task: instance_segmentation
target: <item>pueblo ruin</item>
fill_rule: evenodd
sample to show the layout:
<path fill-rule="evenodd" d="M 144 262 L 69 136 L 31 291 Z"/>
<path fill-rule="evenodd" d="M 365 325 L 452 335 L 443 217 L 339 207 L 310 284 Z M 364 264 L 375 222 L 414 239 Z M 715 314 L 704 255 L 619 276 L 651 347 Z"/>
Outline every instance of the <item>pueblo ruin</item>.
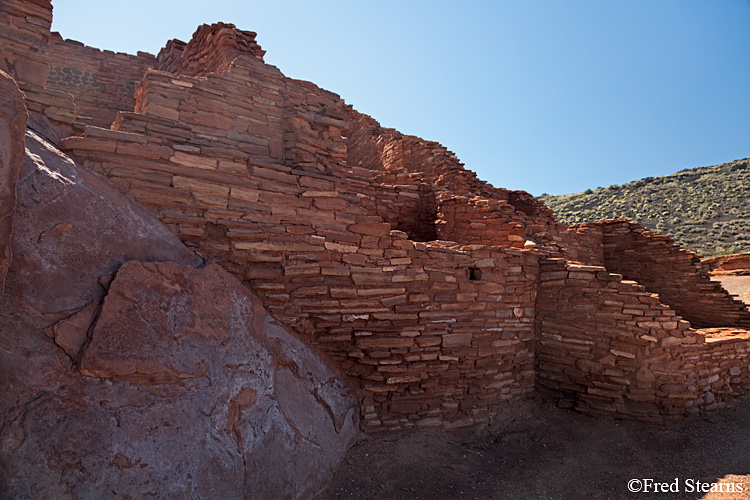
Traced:
<path fill-rule="evenodd" d="M 199 26 L 189 43 L 172 39 L 157 55 L 104 52 L 50 32 L 53 5 L 44 0 L 4 0 L 0 5 L 0 176 L 1 373 L 0 490 L 3 496 L 140 496 L 153 491 L 167 498 L 310 498 L 321 490 L 356 435 L 425 427 L 486 428 L 513 402 L 537 392 L 586 414 L 662 422 L 720 409 L 750 389 L 750 311 L 716 282 L 697 255 L 630 221 L 619 219 L 568 227 L 529 193 L 497 188 L 481 180 L 440 144 L 389 129 L 313 83 L 292 79 L 265 62 L 255 34 L 223 23 Z"/>

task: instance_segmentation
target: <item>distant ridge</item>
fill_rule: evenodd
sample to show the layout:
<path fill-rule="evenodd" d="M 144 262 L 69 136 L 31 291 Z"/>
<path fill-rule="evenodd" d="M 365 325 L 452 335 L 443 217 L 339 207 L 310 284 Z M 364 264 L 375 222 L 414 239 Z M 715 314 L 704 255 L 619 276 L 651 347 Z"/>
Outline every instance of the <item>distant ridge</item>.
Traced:
<path fill-rule="evenodd" d="M 670 175 L 658 177 L 649 177 L 626 184 L 586 190 L 586 192 L 555 196 L 543 195 L 538 198 L 556 213 L 557 220 L 571 225 L 611 218 L 624 217 L 634 220 L 646 227 L 672 236 L 677 243 L 705 256 L 709 256 L 750 251 L 750 159 L 743 159 L 720 165 L 686 169 Z"/>

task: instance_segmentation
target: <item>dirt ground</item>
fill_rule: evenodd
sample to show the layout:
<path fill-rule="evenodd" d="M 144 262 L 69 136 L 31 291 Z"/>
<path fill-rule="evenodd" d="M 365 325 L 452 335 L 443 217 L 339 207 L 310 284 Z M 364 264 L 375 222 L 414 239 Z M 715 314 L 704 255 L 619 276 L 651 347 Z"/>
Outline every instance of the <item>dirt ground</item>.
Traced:
<path fill-rule="evenodd" d="M 750 276 L 714 276 L 713 279 L 719 281 L 730 294 L 737 295 L 739 299 L 750 305 Z"/>
<path fill-rule="evenodd" d="M 539 396 L 516 404 L 509 409 L 498 429 L 486 436 L 420 430 L 392 435 L 371 436 L 361 439 L 349 452 L 329 487 L 317 500 L 359 499 L 364 500 L 407 499 L 540 499 L 750 499 L 750 397 L 712 415 L 660 425 L 606 418 L 596 418 L 556 408 L 553 403 Z M 679 492 L 653 493 L 630 493 L 627 485 L 633 479 L 661 481 Z M 743 492 L 717 494 L 694 491 L 701 487 L 696 481 L 704 483 L 725 482 L 720 488 L 726 492 L 732 483 Z"/>

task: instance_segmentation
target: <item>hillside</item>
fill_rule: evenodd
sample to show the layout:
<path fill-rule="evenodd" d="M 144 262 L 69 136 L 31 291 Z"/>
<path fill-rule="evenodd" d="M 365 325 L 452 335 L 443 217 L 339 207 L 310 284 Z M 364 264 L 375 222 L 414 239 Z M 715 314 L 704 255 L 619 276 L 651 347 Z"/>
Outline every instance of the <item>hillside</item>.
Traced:
<path fill-rule="evenodd" d="M 750 251 L 750 199 L 747 194 L 750 187 L 750 160 L 744 159 L 721 165 L 688 169 L 667 176 L 646 178 L 623 185 L 615 185 L 579 193 L 553 196 L 543 195 L 539 197 L 554 212 L 558 220 L 572 225 L 611 218 L 624 217 L 637 221 L 646 227 L 672 236 L 677 243 L 706 256 Z"/>

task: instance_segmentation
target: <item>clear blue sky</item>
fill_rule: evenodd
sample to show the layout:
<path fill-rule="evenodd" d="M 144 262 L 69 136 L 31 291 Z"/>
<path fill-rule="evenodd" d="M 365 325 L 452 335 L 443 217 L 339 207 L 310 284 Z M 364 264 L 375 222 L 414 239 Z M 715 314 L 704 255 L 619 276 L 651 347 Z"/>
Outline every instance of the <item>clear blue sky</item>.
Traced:
<path fill-rule="evenodd" d="M 483 179 L 499 187 L 526 190 L 536 195 L 575 192 L 750 156 L 750 0 L 640 0 L 390 1 L 334 1 L 162 0 L 115 2 L 83 0 L 54 0 L 53 28 L 65 36 L 99 48 L 131 53 L 141 50 L 156 54 L 169 38 L 188 40 L 199 24 L 223 21 L 257 32 L 267 62 L 277 66 L 288 76 L 311 81 L 342 96 L 355 109 L 373 116 L 384 126 L 443 143 Z"/>

